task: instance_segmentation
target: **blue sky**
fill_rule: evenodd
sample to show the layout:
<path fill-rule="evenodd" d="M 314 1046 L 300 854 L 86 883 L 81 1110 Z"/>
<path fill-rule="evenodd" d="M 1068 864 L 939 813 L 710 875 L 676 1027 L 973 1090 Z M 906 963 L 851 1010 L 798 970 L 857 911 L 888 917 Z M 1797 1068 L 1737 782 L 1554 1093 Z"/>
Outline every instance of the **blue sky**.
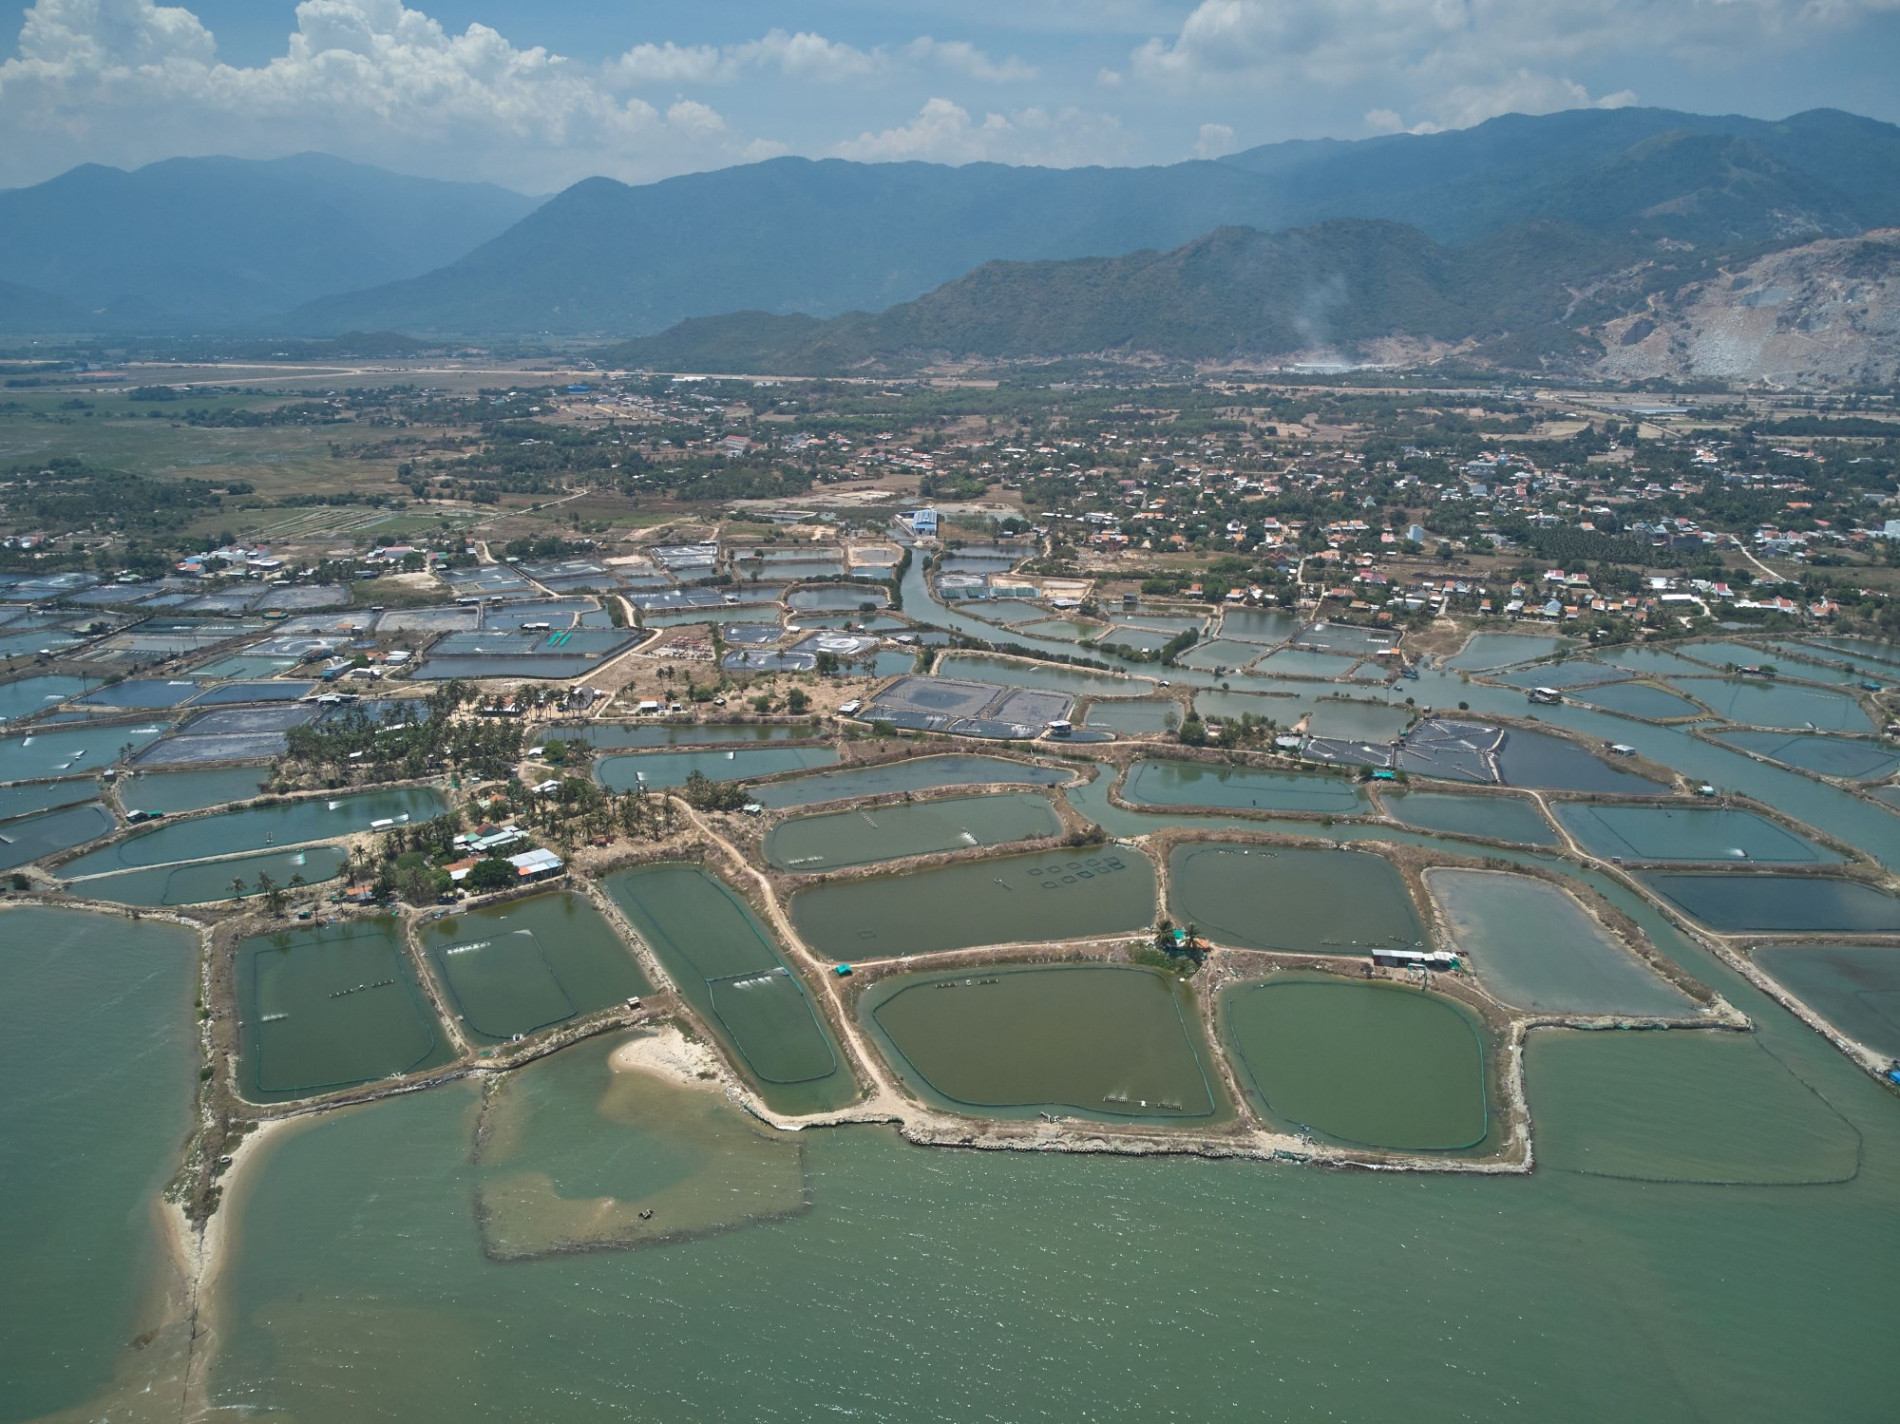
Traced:
<path fill-rule="evenodd" d="M 0 185 L 39 181 L 84 160 L 129 166 L 179 154 L 272 155 L 314 149 L 430 176 L 487 179 L 539 194 L 594 173 L 637 181 L 779 155 L 1057 164 L 1173 162 L 1283 139 L 1461 127 L 1501 113 L 1632 103 L 1773 117 L 1824 104 L 1900 121 L 1900 0 L 1183 0 L 844 0 L 794 4 L 752 0 L 190 0 L 179 6 L 143 0 L 0 0 Z"/>

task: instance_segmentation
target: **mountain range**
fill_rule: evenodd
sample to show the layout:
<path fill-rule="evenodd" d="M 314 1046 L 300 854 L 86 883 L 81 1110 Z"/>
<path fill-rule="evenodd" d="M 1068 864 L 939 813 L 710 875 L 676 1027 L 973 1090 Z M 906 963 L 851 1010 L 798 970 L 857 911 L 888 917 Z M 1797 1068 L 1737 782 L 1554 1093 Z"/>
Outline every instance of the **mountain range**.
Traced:
<path fill-rule="evenodd" d="M 90 166 L 0 197 L 0 330 L 223 333 L 278 338 L 396 330 L 433 339 L 533 335 L 622 340 L 616 358 L 707 369 L 833 370 L 945 353 L 998 356 L 1137 351 L 1207 360 L 1398 341 L 1418 350 L 1454 348 L 1506 363 L 1573 358 L 1599 340 L 1593 329 L 1751 255 L 1900 225 L 1900 128 L 1832 110 L 1775 121 L 1633 108 L 1503 117 L 1452 133 L 1274 143 L 1222 159 L 1143 168 L 1056 169 L 779 159 L 637 186 L 589 178 L 542 202 L 491 187 L 414 180 L 316 155 L 266 162 L 178 159 L 128 173 Z"/>
<path fill-rule="evenodd" d="M 172 159 L 131 171 L 88 164 L 31 187 L 0 192 L 0 330 L 211 331 L 271 323 L 272 317 L 319 296 L 418 275 L 442 265 L 508 229 L 537 206 L 535 200 L 499 187 L 418 179 L 316 153 L 264 161 L 210 158 Z"/>
<path fill-rule="evenodd" d="M 510 230 L 436 272 L 362 293 L 316 301 L 289 316 L 291 329 L 318 334 L 382 324 L 417 332 L 641 335 L 685 319 L 747 309 L 824 316 L 906 302 L 991 260 L 1054 260 L 1173 248 L 1225 225 L 1278 231 L 1347 216 L 1403 222 L 1444 243 L 1464 244 L 1515 224 L 1550 218 L 1609 236 L 1724 246 L 1849 233 L 1900 221 L 1900 128 L 1842 113 L 1819 110 L 1776 123 L 1739 117 L 1709 118 L 1649 108 L 1501 117 L 1467 131 L 1267 145 L 1222 160 L 1149 168 L 1030 169 L 992 165 L 871 164 L 787 158 L 632 187 L 594 178 L 562 192 Z"/>

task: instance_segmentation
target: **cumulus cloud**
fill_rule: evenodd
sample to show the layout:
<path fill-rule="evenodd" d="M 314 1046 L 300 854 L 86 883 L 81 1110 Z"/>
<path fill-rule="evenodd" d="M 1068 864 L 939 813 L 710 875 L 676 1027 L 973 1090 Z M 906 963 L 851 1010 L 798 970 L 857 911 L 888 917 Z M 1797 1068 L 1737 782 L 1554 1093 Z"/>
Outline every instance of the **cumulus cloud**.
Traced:
<path fill-rule="evenodd" d="M 1214 159 L 1233 151 L 1235 144 L 1235 130 L 1228 125 L 1215 123 L 1204 123 L 1200 127 L 1194 150 L 1196 157 L 1205 160 Z"/>
<path fill-rule="evenodd" d="M 930 69 L 987 84 L 1035 78 L 1035 70 L 1014 57 L 997 60 L 972 44 L 927 36 L 895 48 L 863 48 L 811 32 L 780 29 L 732 46 L 642 43 L 606 64 L 581 64 L 539 46 L 519 45 L 480 22 L 455 32 L 401 0 L 301 0 L 281 54 L 256 66 L 221 63 L 213 33 L 187 8 L 144 0 L 38 0 L 24 14 L 17 54 L 0 68 L 0 181 L 29 181 L 76 160 L 139 162 L 183 152 L 268 153 L 316 147 L 405 168 L 496 179 L 538 189 L 597 171 L 636 179 L 786 150 L 778 138 L 763 143 L 733 133 L 726 117 L 691 90 L 750 77 L 803 86 L 828 86 Z"/>
<path fill-rule="evenodd" d="M 911 123 L 875 132 L 868 131 L 835 147 L 836 156 L 864 161 L 921 160 L 954 164 L 987 161 L 1066 167 L 1113 162 L 1125 155 L 1126 143 L 1118 122 L 1111 116 L 1071 108 L 1052 113 L 1039 108 L 987 114 L 980 120 L 949 99 L 931 98 Z"/>
<path fill-rule="evenodd" d="M 1171 37 L 1152 38 L 1131 54 L 1129 71 L 1152 84 L 1188 91 L 1208 86 L 1304 83 L 1333 88 L 1382 82 L 1405 90 L 1428 113 L 1419 123 L 1447 127 L 1509 111 L 1542 112 L 1561 107 L 1631 101 L 1626 93 L 1596 99 L 1567 74 L 1596 61 L 1658 52 L 1712 66 L 1759 53 L 1764 44 L 1808 42 L 1879 12 L 1900 9 L 1900 0 L 1568 0 L 1562 5 L 1536 5 L 1517 0 L 1201 0 Z M 1388 131 L 1403 126 L 1394 107 L 1381 106 L 1366 117 L 1371 127 Z M 1504 97 L 1486 99 L 1487 88 Z"/>
<path fill-rule="evenodd" d="M 998 61 L 970 42 L 922 36 L 895 50 L 879 47 L 861 48 L 814 33 L 774 29 L 759 39 L 723 47 L 644 43 L 631 48 L 610 66 L 610 72 L 630 85 L 716 84 L 735 82 L 749 72 L 771 71 L 799 81 L 833 83 L 896 74 L 907 66 L 929 66 L 985 83 L 1006 83 L 1035 79 L 1038 70 L 1013 56 Z"/>
<path fill-rule="evenodd" d="M 1021 82 L 1036 79 L 1038 71 L 1015 56 L 996 61 L 983 51 L 966 41 L 939 41 L 927 35 L 912 42 L 905 51 L 913 60 L 934 62 L 944 69 L 979 81 L 993 83 Z"/>

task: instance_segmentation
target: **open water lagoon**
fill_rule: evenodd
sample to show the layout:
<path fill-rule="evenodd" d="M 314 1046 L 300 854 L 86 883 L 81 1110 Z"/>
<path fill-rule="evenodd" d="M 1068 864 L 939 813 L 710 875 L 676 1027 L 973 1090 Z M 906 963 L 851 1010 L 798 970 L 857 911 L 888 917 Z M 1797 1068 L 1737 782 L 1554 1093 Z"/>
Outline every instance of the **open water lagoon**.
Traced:
<path fill-rule="evenodd" d="M 399 1098 L 288 1131 L 267 1142 L 228 1201 L 238 1243 L 219 1293 L 225 1328 L 209 1371 L 214 1404 L 255 1412 L 424 1424 L 595 1420 L 634 1399 L 651 1418 L 807 1417 L 845 1409 L 906 1424 L 968 1420 L 973 1390 L 1008 1401 L 1014 1419 L 1257 1419 L 1269 1393 L 1293 1416 L 1516 1421 L 1529 1402 L 1562 1424 L 1701 1417 L 1769 1424 L 1800 1418 L 1884 1418 L 1900 1378 L 1887 1330 L 1892 1261 L 1900 1252 L 1900 1126 L 1890 1096 L 1744 982 L 1698 960 L 1692 966 L 1760 1024 L 1759 1038 L 1847 1116 L 1864 1143 L 1864 1168 L 1839 1185 L 1794 1188 L 1621 1181 L 1552 1167 L 1553 1156 L 1613 1142 L 1673 1065 L 1652 1061 L 1609 1076 L 1550 1046 L 1559 1037 L 1589 1049 L 1746 1040 L 1714 1033 L 1531 1035 L 1529 1085 L 1543 1170 L 1521 1179 L 1320 1172 L 1290 1165 L 917 1149 L 876 1127 L 800 1134 L 812 1211 L 647 1252 L 577 1251 L 529 1268 L 490 1260 L 471 1203 L 481 1170 L 471 1162 L 474 1093 L 457 1088 Z M 1718 1123 L 1752 1111 L 1727 1062 L 1696 1078 L 1687 1124 Z M 1723 1148 L 1729 1160 L 1786 1171 L 1763 1133 Z M 1661 1170 L 1677 1166 L 1667 1131 L 1645 1147 Z M 1822 1166 L 1839 1175 L 1834 1128 L 1821 1131 Z M 591 1111 L 597 1086 L 580 1073 L 572 1080 Z M 534 1170 L 538 1148 L 510 1158 L 509 1170 Z M 931 1341 L 931 1369 L 916 1368 L 917 1340 Z M 630 1169 L 660 1147 L 628 1151 Z"/>
<path fill-rule="evenodd" d="M 1050 837 L 1059 833 L 1062 825 L 1047 797 L 1031 793 L 1000 793 L 857 809 L 790 818 L 768 831 L 763 848 L 764 857 L 777 868 L 804 873 L 920 855 Z"/>
<path fill-rule="evenodd" d="M 421 939 L 465 1031 L 477 1042 L 499 1043 L 651 992 L 652 987 L 630 951 L 585 895 L 557 890 L 431 921 L 421 930 Z"/>
<path fill-rule="evenodd" d="M 0 1184 L 8 1207 L 0 1217 L 0 1256 L 8 1282 L 0 1301 L 0 1420 L 24 1420 L 79 1406 L 99 1393 L 121 1366 L 125 1344 L 159 1323 L 155 1286 L 162 1259 L 152 1216 L 156 1194 L 176 1169 L 180 1144 L 189 1128 L 196 1059 L 193 1001 L 199 936 L 186 928 L 75 910 L 19 906 L 0 910 L 0 999 L 8 1005 L 9 1031 L 0 1038 L 0 1070 L 9 1086 L 0 1107 Z M 141 1376 L 174 1364 L 168 1343 L 136 1358 Z"/>
<path fill-rule="evenodd" d="M 1247 1087 L 1275 1123 L 1350 1144 L 1424 1151 L 1457 1151 L 1477 1147 L 1488 1135 L 1485 1053 L 1481 1026 L 1466 1010 L 1448 1000 L 1400 985 L 1300 975 L 1279 975 L 1263 982 L 1237 985 L 1223 991 L 1220 1004 L 1223 1033 Z"/>
<path fill-rule="evenodd" d="M 1750 954 L 1755 963 L 1846 1035 L 1878 1053 L 1900 1058 L 1900 945 L 1779 945 L 1758 947 Z"/>
<path fill-rule="evenodd" d="M 793 893 L 787 909 L 800 935 L 816 952 L 838 961 L 881 959 L 994 944 L 1033 943 L 1132 933 L 1153 923 L 1156 879 L 1148 858 L 1136 849 L 1111 844 L 965 861 L 909 872 L 838 881 L 808 887 Z"/>
<path fill-rule="evenodd" d="M 237 993 L 240 1022 L 239 1090 L 247 1097 L 262 1102 L 309 1096 L 422 1069 L 450 1060 L 452 1047 L 425 998 L 399 940 L 400 928 L 392 919 L 287 930 L 246 940 L 236 951 Z"/>
<path fill-rule="evenodd" d="M 1426 882 L 1449 924 L 1457 951 L 1468 958 L 1477 978 L 1500 1002 L 1523 1009 L 1596 1014 L 1687 1016 L 1695 1007 L 1688 997 L 1642 961 L 1562 887 L 1531 876 L 1440 867 L 1427 871 Z"/>
<path fill-rule="evenodd" d="M 1130 767 L 1121 790 L 1122 798 L 1137 805 L 1168 807 L 1202 806 L 1226 810 L 1250 809 L 1336 815 L 1363 815 L 1371 812 L 1370 800 L 1357 784 L 1348 778 L 1177 760 L 1143 759 Z"/>
<path fill-rule="evenodd" d="M 800 1139 L 757 1125 L 728 1102 L 715 1084 L 684 1085 L 616 1062 L 631 1038 L 610 1038 L 581 1044 L 508 1076 L 483 1102 L 474 1144 L 474 1209 L 484 1254 L 492 1261 L 539 1261 L 583 1251 L 621 1250 L 695 1239 L 799 1214 L 809 1207 Z"/>
<path fill-rule="evenodd" d="M 662 864 L 615 872 L 604 879 L 603 887 L 639 933 L 688 1002 L 714 1027 L 775 1109 L 788 1113 L 824 1111 L 854 1102 L 858 1086 L 807 994 L 746 902 L 720 879 L 695 864 Z"/>
<path fill-rule="evenodd" d="M 965 974 L 901 976 L 876 984 L 859 1004 L 859 1017 L 875 1030 L 888 1057 L 911 1082 L 950 1109 L 1021 1117 L 1049 1109 L 1100 1118 L 1208 1119 L 1225 1106 L 1207 1062 L 1190 991 L 1175 976 L 1135 966 L 992 966 Z"/>
<path fill-rule="evenodd" d="M 1861 1170 L 1862 1141 L 1855 1127 L 1795 1069 L 1756 1035 L 1686 1030 L 1637 1034 L 1541 1030 L 1529 1036 L 1526 1073 L 1533 1118 L 1540 1131 L 1540 1155 L 1549 1169 L 1653 1182 L 1771 1185 L 1841 1183 Z"/>
<path fill-rule="evenodd" d="M 1169 913 L 1178 925 L 1194 924 L 1207 939 L 1233 947 L 1301 953 L 1365 955 L 1372 946 L 1422 947 L 1426 936 L 1398 870 L 1386 859 L 1370 852 L 1225 842 L 1192 842 L 1176 846 L 1169 856 Z"/>

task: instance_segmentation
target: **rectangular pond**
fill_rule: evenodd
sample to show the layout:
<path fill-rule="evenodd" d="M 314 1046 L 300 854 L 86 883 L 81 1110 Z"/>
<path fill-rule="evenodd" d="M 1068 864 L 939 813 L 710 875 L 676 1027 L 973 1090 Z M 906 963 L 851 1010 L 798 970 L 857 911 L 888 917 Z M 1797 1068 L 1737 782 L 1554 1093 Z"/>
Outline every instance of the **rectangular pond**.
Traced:
<path fill-rule="evenodd" d="M 450 1043 L 430 1008 L 400 942 L 400 925 L 392 919 L 289 930 L 245 940 L 235 952 L 240 1033 L 238 1088 L 244 1097 L 263 1102 L 308 1096 L 431 1067 L 451 1059 Z"/>
<path fill-rule="evenodd" d="M 1131 766 L 1121 789 L 1122 798 L 1137 805 L 1173 807 L 1204 807 L 1361 816 L 1371 811 L 1370 799 L 1357 783 L 1344 776 L 1329 776 L 1187 761 L 1144 759 Z"/>
<path fill-rule="evenodd" d="M 1496 759 L 1503 784 L 1534 789 L 1631 794 L 1661 794 L 1667 788 L 1631 770 L 1613 765 L 1574 742 L 1554 735 L 1518 729 L 1508 732 Z"/>
<path fill-rule="evenodd" d="M 159 907 L 190 905 L 253 897 L 263 892 L 259 880 L 267 876 L 274 885 L 289 886 L 298 881 L 312 886 L 340 875 L 345 852 L 333 845 L 315 845 L 301 849 L 270 852 L 176 865 L 152 867 L 90 878 L 67 886 L 70 893 L 84 898 L 128 905 Z M 242 882 L 241 894 L 234 882 Z"/>
<path fill-rule="evenodd" d="M 465 1031 L 477 1042 L 494 1045 L 644 995 L 653 989 L 630 950 L 584 894 L 557 891 L 429 921 L 419 935 Z"/>
<path fill-rule="evenodd" d="M 1132 699 L 1096 700 L 1090 704 L 1083 722 L 1088 728 L 1134 735 L 1177 731 L 1183 718 L 1182 704 L 1170 698 L 1148 699 Z"/>
<path fill-rule="evenodd" d="M 1681 678 L 1676 685 L 1726 719 L 1745 726 L 1856 733 L 1872 730 L 1872 723 L 1856 699 L 1844 692 L 1773 681 L 1743 679 Z"/>
<path fill-rule="evenodd" d="M 747 746 L 729 750 L 712 749 L 672 752 L 648 752 L 607 756 L 596 761 L 595 779 L 610 791 L 623 792 L 642 785 L 652 790 L 682 786 L 696 770 L 714 781 L 736 781 L 828 766 L 837 762 L 839 753 L 832 747 L 774 746 Z"/>
<path fill-rule="evenodd" d="M 0 871 L 10 871 L 35 860 L 67 850 L 116 830 L 117 822 L 111 811 L 96 801 L 0 822 Z"/>
<path fill-rule="evenodd" d="M 1168 911 L 1178 926 L 1192 925 L 1212 942 L 1242 948 L 1313 954 L 1368 955 L 1373 947 L 1427 948 L 1426 935 L 1399 871 L 1382 856 L 1365 851 L 1232 842 L 1190 842 L 1175 846 L 1169 856 Z"/>
<path fill-rule="evenodd" d="M 1221 614 L 1217 632 L 1220 638 L 1267 644 L 1286 642 L 1301 627 L 1301 621 L 1296 614 L 1276 610 L 1245 608 L 1228 608 Z"/>
<path fill-rule="evenodd" d="M 33 716 L 85 691 L 89 683 L 77 678 L 50 675 L 23 678 L 0 684 L 0 722 Z"/>
<path fill-rule="evenodd" d="M 0 782 L 90 775 L 116 763 L 129 750 L 135 750 L 152 742 L 168 729 L 166 725 L 157 723 L 138 724 L 31 732 L 0 740 Z"/>
<path fill-rule="evenodd" d="M 1754 962 L 1841 1032 L 1877 1053 L 1900 1058 L 1900 946 L 1787 945 L 1758 947 L 1750 954 Z"/>
<path fill-rule="evenodd" d="M 1054 836 L 1061 831 L 1061 822 L 1046 796 L 1017 792 L 897 804 L 791 818 L 776 825 L 766 836 L 762 854 L 779 869 L 808 873 L 840 867 Z"/>
<path fill-rule="evenodd" d="M 661 864 L 614 872 L 601 882 L 605 890 L 649 946 L 688 1003 L 709 1023 L 774 1108 L 787 1113 L 821 1112 L 856 1101 L 857 1084 L 802 985 L 745 901 L 721 880 L 697 865 Z"/>
<path fill-rule="evenodd" d="M 1636 718 L 1655 721 L 1699 718 L 1707 715 L 1702 708 L 1669 688 L 1646 681 L 1629 680 L 1609 683 L 1569 693 L 1570 699 L 1590 706 Z M 1696 684 L 1686 684 L 1692 692 Z"/>
<path fill-rule="evenodd" d="M 90 780 L 69 779 L 62 781 L 23 783 L 0 787 L 0 821 L 85 801 L 99 794 L 99 783 Z"/>
<path fill-rule="evenodd" d="M 1274 1123 L 1351 1145 L 1409 1151 L 1461 1151 L 1479 1146 L 1488 1135 L 1485 1051 L 1480 1025 L 1462 1006 L 1403 985 L 1283 974 L 1264 982 L 1232 986 L 1220 998 L 1222 1032 L 1247 1088 Z"/>
<path fill-rule="evenodd" d="M 1854 780 L 1878 780 L 1900 769 L 1900 750 L 1873 739 L 1763 731 L 1724 731 L 1711 734 L 1716 741 L 1808 772 Z"/>
<path fill-rule="evenodd" d="M 66 879 L 220 856 L 271 845 L 287 846 L 332 839 L 377 828 L 378 823 L 403 824 L 427 820 L 441 814 L 446 805 L 440 793 L 430 788 L 404 788 L 333 797 L 307 797 L 161 825 L 81 857 L 60 869 Z"/>
<path fill-rule="evenodd" d="M 1058 785 L 1075 779 L 1073 770 L 994 757 L 971 755 L 941 755 L 848 768 L 785 780 L 755 788 L 755 799 L 770 809 L 787 809 L 837 800 L 855 799 L 956 786 L 998 784 Z"/>
<path fill-rule="evenodd" d="M 954 1111 L 1018 1117 L 1049 1110 L 1099 1119 L 1199 1120 L 1213 1117 L 1224 1105 L 1206 1060 L 1190 991 L 1176 976 L 1133 966 L 1088 965 L 1043 967 L 995 966 L 965 975 L 901 975 L 869 989 L 857 1010 L 895 1066 L 928 1097 Z"/>
<path fill-rule="evenodd" d="M 581 741 L 598 749 L 665 747 L 679 745 L 761 743 L 811 739 L 818 733 L 812 724 L 772 724 L 652 723 L 648 724 L 596 723 L 576 728 L 550 728 L 543 740 Z"/>
<path fill-rule="evenodd" d="M 1644 883 L 1696 919 L 1721 933 L 1823 934 L 1828 933 L 1881 934 L 1900 933 L 1900 900 L 1873 886 L 1841 877 L 1732 873 L 1659 872 L 1640 876 Z"/>
<path fill-rule="evenodd" d="M 938 660 L 937 676 L 1069 694 L 1114 697 L 1140 696 L 1153 689 L 1148 679 L 1050 663 L 1029 662 L 998 655 L 969 652 L 947 652 Z"/>
<path fill-rule="evenodd" d="M 1547 635 L 1538 635 L 1480 632 L 1473 635 L 1462 650 L 1446 662 L 1445 666 L 1456 671 L 1487 671 L 1548 656 L 1569 645 L 1569 640 Z"/>
<path fill-rule="evenodd" d="M 1381 798 L 1390 814 L 1403 825 L 1423 830 L 1447 832 L 1531 845 L 1558 845 L 1559 836 L 1533 802 L 1521 797 L 1381 789 Z"/>
<path fill-rule="evenodd" d="M 168 772 L 136 772 L 123 777 L 118 785 L 121 802 L 129 810 L 142 810 L 153 813 L 176 814 L 256 799 L 272 776 L 269 766 L 257 765 Z"/>
<path fill-rule="evenodd" d="M 1151 863 L 1138 850 L 1110 845 L 963 861 L 905 873 L 836 881 L 803 888 L 791 896 L 787 909 L 802 938 L 816 952 L 834 960 L 880 959 L 997 944 L 1032 943 L 1131 933 L 1152 924 L 1155 912 L 1155 876 Z"/>
<path fill-rule="evenodd" d="M 1439 867 L 1426 871 L 1427 886 L 1445 916 L 1455 944 L 1481 982 L 1499 1001 L 1522 1009 L 1591 1014 L 1686 1016 L 1695 1009 L 1688 997 L 1646 965 L 1564 888 L 1532 876 Z"/>
<path fill-rule="evenodd" d="M 1583 846 L 1595 855 L 1639 861 L 1709 862 L 1739 860 L 1789 864 L 1814 864 L 1840 861 L 1841 856 L 1749 809 L 1706 806 L 1636 806 L 1559 802 L 1552 808 L 1558 819 Z"/>

